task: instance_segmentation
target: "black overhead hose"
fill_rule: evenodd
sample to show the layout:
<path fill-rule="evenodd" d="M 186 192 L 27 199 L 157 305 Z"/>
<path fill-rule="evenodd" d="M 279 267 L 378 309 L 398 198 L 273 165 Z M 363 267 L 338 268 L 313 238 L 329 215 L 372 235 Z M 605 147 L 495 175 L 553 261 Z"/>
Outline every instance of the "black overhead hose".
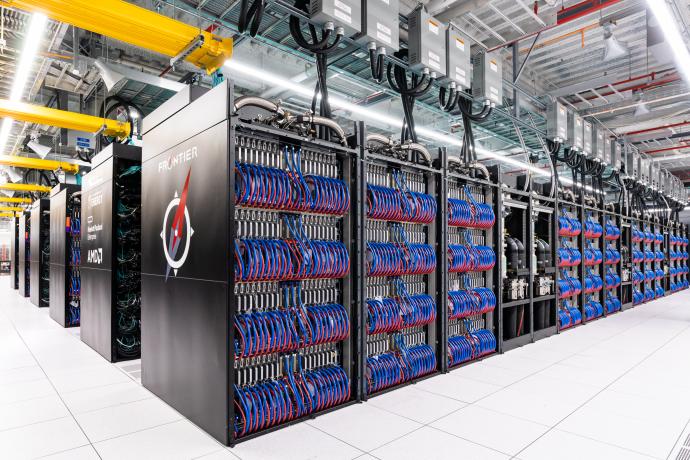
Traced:
<path fill-rule="evenodd" d="M 369 48 L 370 65 L 372 77 L 377 83 L 381 83 L 383 79 L 384 75 L 385 61 L 385 53 L 381 52 L 377 52 L 375 46 Z"/>
<path fill-rule="evenodd" d="M 238 23 L 238 31 L 243 34 L 248 30 L 251 37 L 255 37 L 257 35 L 261 22 L 265 6 L 265 0 L 254 0 L 249 7 L 249 0 L 242 0 L 241 3 L 240 13 Z"/>
<path fill-rule="evenodd" d="M 404 113 L 404 119 L 401 134 L 401 144 L 410 140 L 415 143 L 418 143 L 413 113 L 415 100 L 428 92 L 435 78 L 430 76 L 427 71 L 420 77 L 413 73 L 408 80 L 407 70 L 403 67 L 389 62 L 387 66 L 387 79 L 390 86 L 394 91 L 401 95 L 402 106 Z M 402 49 L 394 55 L 403 61 L 407 57 L 407 50 Z"/>
<path fill-rule="evenodd" d="M 311 52 L 315 55 L 317 71 L 317 81 L 312 99 L 311 110 L 313 114 L 316 114 L 316 106 L 319 95 L 321 96 L 318 115 L 332 120 L 332 113 L 328 95 L 327 80 L 327 66 L 328 68 L 327 56 L 335 50 L 345 32 L 341 29 L 335 31 L 335 37 L 329 45 L 329 40 L 333 34 L 334 30 L 331 28 L 324 28 L 321 32 L 321 38 L 319 38 L 317 29 L 313 24 L 309 24 L 311 43 L 307 41 L 302 32 L 299 16 L 291 15 L 289 22 L 290 31 L 293 38 L 299 46 Z M 330 128 L 322 126 L 317 126 L 317 137 L 324 140 L 330 140 Z M 299 0 L 295 3 L 295 7 L 302 10 L 306 10 L 307 4 L 306 0 Z"/>
<path fill-rule="evenodd" d="M 550 139 L 546 139 L 547 153 L 553 164 L 554 178 L 555 178 L 554 183 L 556 198 L 558 195 L 559 182 L 558 169 L 558 154 L 561 148 L 561 143 L 552 141 Z"/>
<path fill-rule="evenodd" d="M 458 97 L 457 104 L 462 116 L 464 134 L 463 143 L 460 154 L 461 157 L 466 164 L 474 163 L 478 160 L 475 148 L 475 143 L 472 126 L 472 122 L 476 122 L 481 123 L 489 117 L 492 111 L 492 106 L 487 103 L 477 115 L 472 113 L 473 108 L 471 98 Z"/>
<path fill-rule="evenodd" d="M 450 112 L 454 109 L 460 95 L 456 89 L 454 85 L 450 85 L 447 90 L 443 85 L 439 91 L 439 105 L 444 112 Z"/>

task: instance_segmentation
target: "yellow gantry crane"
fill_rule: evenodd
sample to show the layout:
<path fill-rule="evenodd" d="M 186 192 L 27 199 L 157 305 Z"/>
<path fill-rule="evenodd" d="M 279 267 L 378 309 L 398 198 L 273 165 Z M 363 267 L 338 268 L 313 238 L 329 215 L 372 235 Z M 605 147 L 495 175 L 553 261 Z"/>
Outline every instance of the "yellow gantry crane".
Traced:
<path fill-rule="evenodd" d="M 24 209 L 20 207 L 4 206 L 0 206 L 0 212 L 22 212 L 23 210 Z"/>
<path fill-rule="evenodd" d="M 19 192 L 50 192 L 52 188 L 50 186 L 46 186 L 35 184 L 9 183 L 0 185 L 0 190 L 5 190 Z"/>
<path fill-rule="evenodd" d="M 171 65 L 183 59 L 206 71 L 209 75 L 222 66 L 225 61 L 231 57 L 233 48 L 233 38 L 225 38 L 121 0 L 0 0 L 0 5 L 11 7 L 31 12 L 39 12 L 54 20 L 59 21 L 171 57 Z"/>
<path fill-rule="evenodd" d="M 32 200 L 29 198 L 7 197 L 1 196 L 0 194 L 0 203 L 10 203 L 27 204 L 31 204 Z"/>
<path fill-rule="evenodd" d="M 0 212 L 0 218 L 6 218 L 19 217 L 21 216 L 21 212 Z"/>

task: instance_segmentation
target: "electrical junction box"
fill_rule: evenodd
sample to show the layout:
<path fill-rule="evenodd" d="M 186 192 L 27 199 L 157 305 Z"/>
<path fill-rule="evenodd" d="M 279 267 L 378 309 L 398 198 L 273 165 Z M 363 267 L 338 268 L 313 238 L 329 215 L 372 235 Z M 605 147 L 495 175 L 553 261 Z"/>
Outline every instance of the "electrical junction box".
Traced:
<path fill-rule="evenodd" d="M 503 100 L 502 61 L 500 51 L 495 51 L 491 53 L 481 53 L 476 57 L 473 68 L 473 74 L 472 91 L 474 97 L 482 98 L 500 106 Z"/>
<path fill-rule="evenodd" d="M 639 180 L 640 162 L 639 153 L 633 148 L 629 145 L 626 157 L 626 172 L 628 176 L 633 178 Z"/>
<path fill-rule="evenodd" d="M 661 185 L 660 176 L 660 167 L 659 163 L 654 161 L 650 160 L 650 181 L 652 186 L 658 189 Z"/>
<path fill-rule="evenodd" d="M 661 171 L 661 178 L 660 176 L 661 184 L 661 188 L 662 192 L 668 195 L 670 194 L 671 186 L 671 174 L 668 170 L 664 169 L 662 170 Z"/>
<path fill-rule="evenodd" d="M 600 131 L 600 132 L 604 138 L 602 141 L 603 145 L 603 155 L 602 162 L 607 165 L 613 165 L 612 160 L 612 150 L 613 146 L 611 142 L 607 139 L 603 130 Z"/>
<path fill-rule="evenodd" d="M 592 126 L 592 137 L 591 135 L 592 142 L 592 146 L 591 159 L 599 159 L 600 161 L 604 161 L 605 150 L 604 143 L 604 132 L 594 126 Z"/>
<path fill-rule="evenodd" d="M 471 45 L 470 39 L 455 26 L 449 25 L 446 31 L 447 57 L 447 75 L 449 79 L 455 82 L 459 89 L 471 89 L 471 78 L 472 70 L 470 49 Z"/>
<path fill-rule="evenodd" d="M 324 24 L 327 22 L 333 22 L 337 28 L 339 26 L 345 28 L 345 36 L 351 36 L 361 32 L 361 23 L 362 17 L 361 6 L 361 2 L 356 0 L 310 0 L 310 16 L 312 20 Z"/>
<path fill-rule="evenodd" d="M 362 18 L 361 20 L 362 36 L 356 40 L 361 43 L 369 43 L 374 42 L 377 47 L 384 47 L 389 55 L 399 50 L 399 0 L 364 0 L 361 3 Z"/>
<path fill-rule="evenodd" d="M 650 179 L 649 175 L 650 169 L 650 160 L 647 158 L 643 158 L 641 155 L 639 158 L 639 166 L 638 171 L 639 175 L 639 179 L 646 184 L 650 184 Z"/>
<path fill-rule="evenodd" d="M 583 121 L 583 152 L 586 157 L 590 157 L 592 154 L 592 123 L 585 121 Z"/>
<path fill-rule="evenodd" d="M 564 105 L 558 102 L 553 102 L 547 106 L 547 136 L 554 141 L 564 142 L 568 140 L 568 112 Z"/>
<path fill-rule="evenodd" d="M 428 14 L 423 8 L 417 8 L 408 16 L 408 31 L 409 63 L 412 68 L 417 69 L 428 68 L 431 72 L 435 72 L 437 77 L 443 77 L 447 75 L 446 62 L 446 26 L 442 22 Z"/>
<path fill-rule="evenodd" d="M 569 112 L 568 119 L 568 139 L 570 140 L 572 149 L 580 152 L 584 151 L 584 121 L 582 117 L 577 114 L 573 112 Z M 590 129 L 591 131 L 591 124 Z"/>
<path fill-rule="evenodd" d="M 610 165 L 616 170 L 619 170 L 621 166 L 622 151 L 623 147 L 616 139 L 612 140 L 610 145 L 611 159 Z"/>

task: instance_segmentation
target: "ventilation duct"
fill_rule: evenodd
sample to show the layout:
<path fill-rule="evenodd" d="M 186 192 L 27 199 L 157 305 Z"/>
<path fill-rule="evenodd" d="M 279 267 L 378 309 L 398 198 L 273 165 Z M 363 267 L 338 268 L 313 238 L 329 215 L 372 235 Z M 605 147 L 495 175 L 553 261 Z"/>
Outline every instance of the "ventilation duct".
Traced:
<path fill-rule="evenodd" d="M 125 86 L 128 81 L 133 81 L 177 92 L 181 90 L 185 85 L 183 83 L 175 82 L 165 78 L 159 77 L 136 70 L 126 66 L 110 62 L 106 63 L 103 59 L 95 59 L 94 64 L 98 70 L 110 95 L 116 94 Z"/>

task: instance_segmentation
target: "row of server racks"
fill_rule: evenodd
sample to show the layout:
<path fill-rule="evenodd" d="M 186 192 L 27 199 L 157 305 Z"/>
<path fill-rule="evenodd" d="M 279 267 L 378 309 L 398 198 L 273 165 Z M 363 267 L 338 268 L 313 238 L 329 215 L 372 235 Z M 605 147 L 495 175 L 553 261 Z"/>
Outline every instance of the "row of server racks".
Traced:
<path fill-rule="evenodd" d="M 69 273 L 70 235 L 63 223 L 72 203 L 79 202 L 79 302 L 82 339 L 112 362 L 142 356 L 142 382 L 148 389 L 228 446 L 491 356 L 633 306 L 637 290 L 653 299 L 687 287 L 687 226 L 623 216 L 618 209 L 553 198 L 506 187 L 497 167 L 473 176 L 450 167 L 443 148 L 433 164 L 421 163 L 413 151 L 395 151 L 388 145 L 369 141 L 364 124 L 355 124 L 354 134 L 341 142 L 318 140 L 310 133 L 291 131 L 254 114 L 239 116 L 231 82 L 225 82 L 210 90 L 189 86 L 143 120 L 144 148 L 113 144 L 95 158 L 80 191 L 63 190 L 59 206 L 49 212 L 66 240 L 50 242 L 53 249 L 67 255 L 61 273 Z M 16 225 L 18 269 L 15 284 L 22 286 L 23 249 L 20 238 L 34 222 L 20 218 Z M 69 318 L 70 290 L 65 286 L 54 297 L 69 293 L 59 308 Z M 637 282 L 635 273 L 652 271 L 654 277 Z M 640 260 L 633 248 L 654 254 Z M 49 286 L 61 278 L 56 269 Z"/>

